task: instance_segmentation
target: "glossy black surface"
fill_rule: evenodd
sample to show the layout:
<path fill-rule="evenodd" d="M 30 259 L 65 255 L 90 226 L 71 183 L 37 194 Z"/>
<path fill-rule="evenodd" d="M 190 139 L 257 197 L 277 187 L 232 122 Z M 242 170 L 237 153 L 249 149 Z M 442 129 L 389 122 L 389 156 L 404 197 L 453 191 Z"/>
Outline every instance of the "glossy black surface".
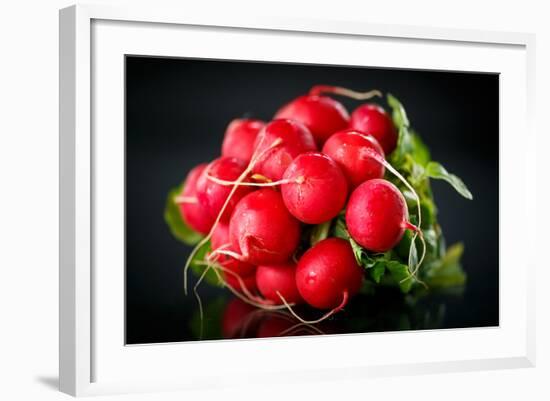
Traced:
<path fill-rule="evenodd" d="M 241 337 L 382 331 L 490 326 L 498 325 L 498 170 L 498 75 L 318 66 L 135 57 L 126 57 L 126 151 L 126 211 L 127 245 L 126 254 L 127 344 L 150 343 Z M 465 288 L 444 293 L 403 296 L 398 292 L 385 290 L 374 295 L 356 297 L 341 314 L 317 327 L 298 326 L 286 315 L 241 309 L 226 290 L 202 285 L 200 292 L 205 308 L 205 319 L 201 328 L 196 298 L 183 295 L 183 266 L 190 250 L 172 237 L 163 219 L 163 213 L 167 192 L 181 181 L 192 166 L 218 157 L 225 127 L 231 119 L 245 115 L 269 120 L 280 106 L 319 83 L 338 85 L 363 90 L 375 88 L 395 94 L 405 105 L 412 125 L 421 135 L 432 151 L 432 156 L 465 181 L 474 195 L 474 201 L 464 200 L 443 182 L 434 182 L 433 187 L 439 210 L 439 219 L 449 244 L 460 241 L 465 243 L 463 266 L 468 275 L 468 283 Z M 358 102 L 341 99 L 350 111 Z M 306 315 L 317 318 L 319 311 L 301 310 Z"/>

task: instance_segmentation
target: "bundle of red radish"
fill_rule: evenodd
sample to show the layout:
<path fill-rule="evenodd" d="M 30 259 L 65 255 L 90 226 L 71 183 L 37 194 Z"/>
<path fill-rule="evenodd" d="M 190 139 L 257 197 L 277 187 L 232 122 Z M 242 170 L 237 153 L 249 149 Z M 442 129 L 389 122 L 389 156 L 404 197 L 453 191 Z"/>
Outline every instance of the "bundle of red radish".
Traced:
<path fill-rule="evenodd" d="M 391 116 L 379 105 L 372 103 L 359 104 L 350 116 L 344 106 L 333 97 L 343 95 L 360 101 L 382 96 L 379 91 L 360 93 L 343 88 L 328 86 L 314 86 L 308 94 L 299 97 L 282 107 L 270 122 L 247 119 L 233 119 L 226 130 L 219 158 L 207 164 L 198 165 L 189 172 L 183 185 L 170 193 L 165 217 L 173 233 L 180 239 L 195 246 L 185 265 L 185 292 L 189 267 L 201 275 L 194 288 L 195 294 L 203 279 L 222 284 L 244 301 L 259 308 L 272 309 L 286 308 L 303 323 L 316 323 L 338 312 L 365 286 L 394 285 L 406 293 L 413 288 L 463 284 L 465 277 L 459 264 L 461 244 L 446 249 L 441 229 L 436 221 L 436 210 L 429 179 L 442 179 L 448 182 L 464 197 L 473 198 L 464 183 L 431 159 L 426 146 L 411 128 L 403 106 L 390 94 L 387 101 L 392 110 Z M 303 304 L 327 312 L 315 321 L 306 321 L 295 313 L 292 305 Z"/>

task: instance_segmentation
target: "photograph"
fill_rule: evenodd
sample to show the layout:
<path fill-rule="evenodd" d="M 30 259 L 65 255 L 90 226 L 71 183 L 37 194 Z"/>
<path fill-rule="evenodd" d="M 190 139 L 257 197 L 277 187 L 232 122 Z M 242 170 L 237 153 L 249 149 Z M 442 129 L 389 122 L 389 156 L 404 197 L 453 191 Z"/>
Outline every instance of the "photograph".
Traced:
<path fill-rule="evenodd" d="M 125 100 L 125 345 L 134 345 L 213 340 L 354 334 L 361 333 L 499 327 L 499 73 L 384 68 L 376 65 L 331 65 L 126 55 L 124 64 Z"/>

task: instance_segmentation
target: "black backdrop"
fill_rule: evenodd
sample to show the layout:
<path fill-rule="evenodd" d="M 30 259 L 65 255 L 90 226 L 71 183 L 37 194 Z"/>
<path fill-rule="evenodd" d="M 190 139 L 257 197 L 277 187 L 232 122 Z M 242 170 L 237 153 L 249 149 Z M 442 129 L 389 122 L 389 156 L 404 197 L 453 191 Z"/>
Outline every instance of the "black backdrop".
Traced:
<path fill-rule="evenodd" d="M 218 157 L 225 126 L 235 117 L 248 116 L 269 120 L 281 105 L 320 83 L 365 90 L 375 88 L 395 94 L 406 107 L 412 125 L 430 147 L 433 157 L 465 181 L 474 195 L 474 201 L 464 200 L 445 183 L 438 181 L 433 183 L 435 197 L 439 208 L 439 219 L 449 244 L 460 241 L 465 243 L 463 266 L 468 275 L 468 283 L 462 295 L 435 299 L 441 318 L 436 327 L 448 328 L 498 325 L 498 199 L 499 84 L 498 75 L 466 73 L 267 63 L 237 62 L 128 56 L 126 60 L 126 244 L 126 336 L 127 343 L 169 342 L 196 339 L 191 319 L 197 314 L 197 303 L 192 296 L 184 297 L 182 269 L 190 249 L 173 239 L 163 220 L 163 211 L 168 190 L 180 182 L 194 165 Z M 229 298 L 224 290 L 204 286 L 201 291 L 204 301 Z M 404 327 L 385 322 L 367 330 L 396 330 Z M 382 305 L 373 320 L 384 319 L 384 300 L 376 301 Z M 340 99 L 352 111 L 357 101 Z"/>

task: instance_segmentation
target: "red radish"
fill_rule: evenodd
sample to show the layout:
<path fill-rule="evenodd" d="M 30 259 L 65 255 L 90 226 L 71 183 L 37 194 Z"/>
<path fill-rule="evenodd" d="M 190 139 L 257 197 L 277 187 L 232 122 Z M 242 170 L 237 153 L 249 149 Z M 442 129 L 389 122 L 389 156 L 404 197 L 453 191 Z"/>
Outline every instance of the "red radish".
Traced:
<path fill-rule="evenodd" d="M 253 273 L 247 276 L 242 276 L 238 274 L 237 275 L 226 272 L 223 272 L 223 277 L 227 285 L 231 287 L 236 291 L 240 293 L 244 293 L 247 291 L 251 293 L 255 292 L 257 288 L 256 279 L 255 275 L 253 270 Z M 245 289 L 241 288 L 244 284 Z"/>
<path fill-rule="evenodd" d="M 307 251 L 299 260 L 296 271 L 296 284 L 301 296 L 310 305 L 319 309 L 333 309 L 340 310 L 347 302 L 349 298 L 357 293 L 361 286 L 363 275 L 362 268 L 358 265 L 349 242 L 340 238 L 329 238 L 319 242 Z"/>
<path fill-rule="evenodd" d="M 300 239 L 300 223 L 288 211 L 285 206 L 280 193 L 270 188 L 265 188 L 251 193 L 242 198 L 235 208 L 230 221 L 230 240 L 234 250 L 242 254 L 242 260 L 255 265 L 267 265 L 283 263 L 290 259 L 297 247 Z"/>
<path fill-rule="evenodd" d="M 254 273 L 256 268 L 254 265 L 236 259 L 229 254 L 222 253 L 219 251 L 229 251 L 228 253 L 234 252 L 230 245 L 229 234 L 229 225 L 224 223 L 218 223 L 212 234 L 211 243 L 216 262 L 226 269 L 242 277 L 243 278 Z"/>
<path fill-rule="evenodd" d="M 211 244 L 212 250 L 216 250 L 222 247 L 230 244 L 229 237 L 229 224 L 220 222 L 215 228 L 212 234 L 211 240 Z"/>
<path fill-rule="evenodd" d="M 387 114 L 383 108 L 375 104 L 371 104 L 367 103 L 360 106 L 353 111 L 350 122 L 350 128 L 364 132 L 376 138 L 382 147 L 386 155 L 389 155 L 395 148 L 397 143 L 398 135 L 397 131 L 392 121 L 391 117 Z"/>
<path fill-rule="evenodd" d="M 192 229 L 206 235 L 210 230 L 214 222 L 214 218 L 208 213 L 204 213 L 204 206 L 199 201 L 197 197 L 197 181 L 207 166 L 206 162 L 195 167 L 189 172 L 185 181 L 182 193 L 176 198 L 182 218 Z"/>
<path fill-rule="evenodd" d="M 405 199 L 397 187 L 385 179 L 374 179 L 365 182 L 355 189 L 350 196 L 346 212 L 346 221 L 349 233 L 356 242 L 368 250 L 375 252 L 385 252 L 394 247 L 402 239 L 405 229 L 409 228 L 418 231 L 413 225 L 408 222 L 408 211 Z"/>
<path fill-rule="evenodd" d="M 227 247 L 221 252 L 215 254 L 215 261 L 223 268 L 224 268 L 227 274 L 226 279 L 230 274 L 232 272 L 239 276 L 243 279 L 255 273 L 256 267 L 250 263 L 244 262 L 228 254 L 222 253 L 224 252 L 228 252 L 235 253 L 231 247 Z M 237 278 L 232 275 L 231 279 L 232 278 Z"/>
<path fill-rule="evenodd" d="M 234 119 L 227 127 L 222 145 L 222 156 L 233 157 L 249 162 L 252 156 L 254 149 L 254 144 L 257 136 L 260 131 L 265 125 L 263 121 L 252 119 Z"/>
<path fill-rule="evenodd" d="M 204 214 L 209 213 L 213 221 L 217 218 L 232 189 L 231 186 L 222 185 L 211 180 L 207 176 L 211 176 L 219 179 L 232 181 L 237 179 L 246 169 L 247 163 L 239 159 L 231 157 L 223 157 L 223 156 L 210 163 L 197 180 L 197 197 L 200 204 L 204 205 Z M 229 201 L 227 206 L 221 217 L 220 221 L 224 222 L 228 221 L 235 206 L 241 198 L 252 190 L 249 186 L 239 186 Z"/>
<path fill-rule="evenodd" d="M 282 304 L 281 299 L 277 293 L 278 291 L 288 303 L 300 303 L 302 300 L 297 288 L 295 279 L 296 265 L 293 263 L 286 263 L 288 264 L 265 266 L 258 266 L 256 273 L 256 281 L 259 292 L 265 298 L 276 304 Z"/>
<path fill-rule="evenodd" d="M 221 324 L 222 334 L 224 338 L 235 338 L 240 337 L 241 332 L 244 328 L 244 336 L 249 332 L 245 326 L 249 321 L 252 315 L 257 309 L 251 305 L 244 302 L 237 298 L 235 298 L 229 302 L 225 308 L 222 316 L 222 320 Z M 254 322 L 251 322 L 249 329 L 254 328 Z"/>
<path fill-rule="evenodd" d="M 384 158 L 384 151 L 378 142 L 375 138 L 360 131 L 348 129 L 334 134 L 328 139 L 323 148 L 323 153 L 331 157 L 342 169 L 347 178 L 351 188 L 355 188 L 360 184 L 365 181 L 376 178 L 383 178 L 385 170 L 384 166 L 372 157 L 372 152 L 376 152 L 380 157 Z"/>
<path fill-rule="evenodd" d="M 234 273 L 244 279 L 254 274 L 256 269 L 256 266 L 246 262 L 241 261 L 229 255 L 221 254 L 216 259 L 221 266 L 229 271 Z M 232 251 L 232 248 L 228 248 L 227 251 Z M 228 272 L 227 278 L 230 274 Z"/>
<path fill-rule="evenodd" d="M 242 185 L 249 177 L 256 162 L 272 150 L 282 144 L 283 138 L 277 138 L 266 147 L 254 152 L 252 160 L 242 169 L 241 160 L 234 158 L 221 158 L 216 160 L 207 167 L 200 176 L 197 183 L 197 196 L 200 203 L 204 202 L 207 208 L 206 212 L 212 216 L 217 213 L 212 227 L 206 236 L 198 242 L 188 256 L 184 269 L 184 291 L 187 295 L 187 274 L 193 259 L 197 253 L 210 239 L 216 225 L 229 218 L 235 205 L 242 196 L 251 191 L 250 187 Z M 234 176 L 237 171 L 241 171 L 236 178 L 228 177 L 222 177 L 222 175 L 229 175 Z M 256 147 L 264 146 L 261 139 Z M 227 187 L 227 185 L 231 185 L 227 192 L 222 189 Z M 279 263 L 282 261 L 276 260 L 275 263 Z M 243 260 L 240 256 L 239 260 Z"/>
<path fill-rule="evenodd" d="M 282 141 L 279 145 L 270 150 L 261 157 L 254 166 L 253 171 L 262 175 L 274 181 L 280 180 L 289 164 L 300 154 L 309 151 L 316 150 L 316 146 L 313 137 L 307 128 L 299 122 L 288 120 L 274 120 L 265 126 L 256 139 L 255 148 L 258 155 L 265 150 L 276 141 Z"/>
<path fill-rule="evenodd" d="M 344 206 L 348 195 L 348 184 L 343 172 L 331 158 L 319 152 L 308 152 L 299 156 L 290 164 L 283 177 L 284 182 L 281 186 L 281 191 L 285 205 L 293 216 L 306 224 L 318 224 L 334 218 Z"/>
<path fill-rule="evenodd" d="M 296 120 L 304 124 L 310 130 L 319 146 L 322 146 L 325 141 L 334 133 L 347 127 L 350 119 L 348 112 L 342 104 L 335 100 L 327 96 L 311 95 L 304 95 L 295 99 L 281 108 L 276 114 L 274 118 L 277 119 L 283 118 Z"/>

